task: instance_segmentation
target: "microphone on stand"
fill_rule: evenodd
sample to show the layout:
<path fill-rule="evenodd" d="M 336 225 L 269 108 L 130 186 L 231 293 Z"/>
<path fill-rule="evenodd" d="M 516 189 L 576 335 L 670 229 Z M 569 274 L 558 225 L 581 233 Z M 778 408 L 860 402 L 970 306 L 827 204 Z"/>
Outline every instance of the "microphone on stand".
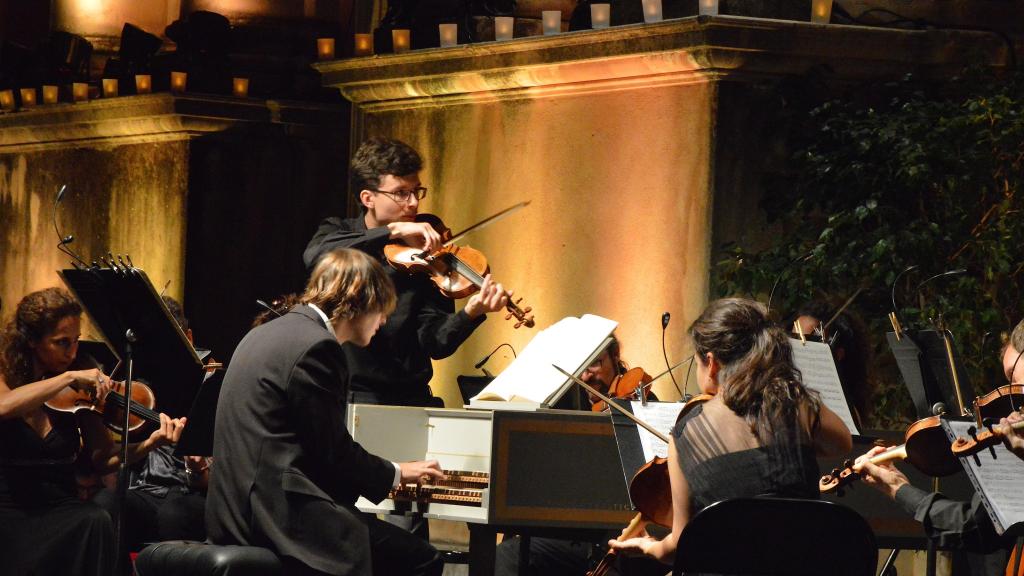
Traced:
<path fill-rule="evenodd" d="M 62 252 L 73 258 L 72 264 L 77 268 L 80 263 L 82 267 L 88 268 L 88 264 L 68 247 L 74 240 L 74 236 L 70 234 L 65 236 L 61 234 L 57 225 L 57 210 L 64 197 L 67 187 L 65 183 L 58 191 L 54 203 L 52 217 L 55 232 L 59 240 L 57 247 Z"/>
<path fill-rule="evenodd" d="M 508 343 L 501 343 L 488 354 L 475 364 L 474 365 L 474 369 L 483 369 L 484 373 L 488 376 L 493 376 L 485 369 L 482 368 L 496 352 L 502 347 L 506 346 L 510 349 L 515 359 L 516 353 L 513 347 Z"/>
<path fill-rule="evenodd" d="M 662 343 L 663 355 L 666 366 L 669 370 L 669 375 L 673 382 L 675 388 L 682 399 L 684 395 L 678 384 L 672 371 L 672 367 L 667 357 L 666 338 L 667 327 L 671 317 L 670 312 L 667 311 L 663 313 L 661 318 L 662 332 Z"/>

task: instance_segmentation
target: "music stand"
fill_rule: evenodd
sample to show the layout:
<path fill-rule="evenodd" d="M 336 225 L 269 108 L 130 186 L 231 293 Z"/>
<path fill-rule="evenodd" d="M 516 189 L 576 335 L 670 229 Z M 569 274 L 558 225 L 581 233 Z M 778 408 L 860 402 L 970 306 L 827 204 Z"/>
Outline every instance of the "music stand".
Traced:
<path fill-rule="evenodd" d="M 905 383 L 914 403 L 918 419 L 934 415 L 933 407 L 937 403 L 942 402 L 951 414 L 960 414 L 958 396 L 950 368 L 950 364 L 943 335 L 935 330 L 905 331 L 898 341 L 893 332 L 887 332 L 887 339 Z M 955 347 L 952 347 L 954 364 L 958 379 L 965 388 L 969 387 L 967 375 Z"/>
<path fill-rule="evenodd" d="M 215 418 L 224 372 L 218 369 L 205 379 L 187 416 L 187 423 L 175 448 L 174 454 L 181 457 L 188 456 L 212 456 Z"/>
<path fill-rule="evenodd" d="M 75 295 L 96 327 L 124 363 L 125 369 L 124 397 L 130 407 L 132 381 L 137 377 L 146 378 L 157 399 L 156 409 L 175 417 L 185 414 L 192 403 L 202 380 L 203 367 L 193 348 L 143 271 L 129 264 L 109 262 L 110 268 L 95 267 L 66 269 L 58 272 L 65 284 Z M 116 536 L 118 573 L 123 573 L 123 563 L 126 557 L 123 505 L 129 481 L 127 459 L 129 410 L 125 410 L 118 479 Z"/>

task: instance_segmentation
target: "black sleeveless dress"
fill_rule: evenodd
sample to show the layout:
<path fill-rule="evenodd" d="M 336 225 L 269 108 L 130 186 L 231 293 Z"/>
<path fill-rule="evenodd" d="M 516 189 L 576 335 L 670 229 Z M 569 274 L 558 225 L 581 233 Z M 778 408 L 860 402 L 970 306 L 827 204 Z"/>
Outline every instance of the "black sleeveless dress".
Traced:
<path fill-rule="evenodd" d="M 21 418 L 0 421 L 0 555 L 3 559 L 3 573 L 12 576 L 74 575 L 79 576 L 111 576 L 114 568 L 114 541 L 112 523 L 107 513 L 97 505 L 79 500 L 75 492 L 74 463 L 82 443 L 76 415 L 44 409 L 51 419 L 52 429 L 43 439 Z"/>

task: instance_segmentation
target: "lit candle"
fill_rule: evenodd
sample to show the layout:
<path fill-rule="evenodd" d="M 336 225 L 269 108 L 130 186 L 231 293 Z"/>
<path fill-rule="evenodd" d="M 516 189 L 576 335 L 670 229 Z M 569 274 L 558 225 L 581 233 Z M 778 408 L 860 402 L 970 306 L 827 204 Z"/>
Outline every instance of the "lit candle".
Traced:
<path fill-rule="evenodd" d="M 444 23 L 439 25 L 440 47 L 451 47 L 457 45 L 457 24 L 453 23 Z"/>
<path fill-rule="evenodd" d="M 152 80 L 151 75 L 145 74 L 139 74 L 135 76 L 136 94 L 148 94 L 152 92 Z"/>
<path fill-rule="evenodd" d="M 699 0 L 699 15 L 718 15 L 719 11 L 719 0 Z"/>
<path fill-rule="evenodd" d="M 561 31 L 561 11 L 557 10 L 552 11 L 542 11 L 542 22 L 544 35 L 559 34 Z"/>
<path fill-rule="evenodd" d="M 335 38 L 317 38 L 317 54 L 319 60 L 330 60 L 335 58 Z"/>
<path fill-rule="evenodd" d="M 233 90 L 233 95 L 237 97 L 248 97 L 249 80 L 248 78 L 240 77 L 235 77 L 232 82 Z"/>
<path fill-rule="evenodd" d="M 42 89 L 43 95 L 43 100 L 44 104 L 57 104 L 59 97 L 59 90 L 58 86 L 54 85 L 44 85 Z"/>
<path fill-rule="evenodd" d="M 37 102 L 37 96 L 35 88 L 21 88 L 20 93 L 23 107 L 35 106 Z"/>
<path fill-rule="evenodd" d="M 170 88 L 172 92 L 180 93 L 186 91 L 187 81 L 187 72 L 171 71 Z"/>
<path fill-rule="evenodd" d="M 406 29 L 392 29 L 393 53 L 401 53 L 408 52 L 410 48 L 410 30 Z"/>
<path fill-rule="evenodd" d="M 502 16 L 494 18 L 495 34 L 495 41 L 510 40 L 514 37 L 514 17 Z"/>
<path fill-rule="evenodd" d="M 114 78 L 106 78 L 102 79 L 102 83 L 103 97 L 116 97 L 118 94 L 118 79 Z"/>
<path fill-rule="evenodd" d="M 644 15 L 644 23 L 653 23 L 662 21 L 662 5 L 661 0 L 642 0 L 642 3 Z"/>
<path fill-rule="evenodd" d="M 0 91 L 0 109 L 7 110 L 12 110 L 14 107 L 14 95 L 13 90 L 6 90 Z"/>
<path fill-rule="evenodd" d="M 590 4 L 592 28 L 595 29 L 607 28 L 610 24 L 610 4 L 604 3 Z"/>
<path fill-rule="evenodd" d="M 368 33 L 357 33 L 355 35 L 354 56 L 368 56 L 373 54 L 373 42 L 372 35 Z"/>
<path fill-rule="evenodd" d="M 89 97 L 89 92 L 88 83 L 77 82 L 72 84 L 73 100 L 77 102 L 82 101 L 87 101 Z"/>
<path fill-rule="evenodd" d="M 833 2 L 832 0 L 812 0 L 811 22 L 815 23 L 828 24 L 830 20 Z"/>

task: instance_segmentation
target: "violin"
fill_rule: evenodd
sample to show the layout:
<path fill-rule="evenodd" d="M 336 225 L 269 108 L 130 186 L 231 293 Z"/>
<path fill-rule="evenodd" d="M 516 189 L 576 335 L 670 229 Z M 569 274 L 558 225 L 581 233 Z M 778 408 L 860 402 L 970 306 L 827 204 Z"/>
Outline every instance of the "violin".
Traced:
<path fill-rule="evenodd" d="M 82 410 L 88 410 L 101 415 L 106 426 L 118 434 L 122 433 L 124 417 L 125 398 L 123 394 L 124 382 L 112 381 L 113 388 L 102 398 L 97 396 L 94 389 L 79 390 L 68 386 L 45 402 L 46 406 L 54 410 L 73 413 Z M 150 387 L 138 381 L 132 381 L 129 423 L 129 432 L 134 432 L 146 423 L 160 424 L 159 414 L 153 410 L 155 403 L 155 395 Z"/>
<path fill-rule="evenodd" d="M 1016 407 L 1021 406 L 1024 399 L 1024 385 L 1018 384 L 1000 386 L 995 390 L 977 398 L 973 401 L 974 411 L 977 418 L 977 426 L 972 426 L 968 431 L 970 439 L 959 437 L 951 444 L 952 453 L 958 457 L 972 456 L 985 449 L 1001 443 L 1008 431 L 1003 428 L 997 428 L 992 421 L 1016 411 Z M 1018 430 L 1024 427 L 1024 422 L 1018 422 L 1010 425 L 1011 430 Z"/>
<path fill-rule="evenodd" d="M 903 444 L 893 447 L 872 457 L 868 461 L 876 465 L 896 460 L 906 460 L 919 470 L 932 477 L 944 477 L 955 473 L 961 468 L 958 460 L 949 450 L 950 443 L 941 425 L 941 416 L 932 416 L 914 422 L 906 431 Z M 847 459 L 841 468 L 837 468 L 822 477 L 819 482 L 819 489 L 822 494 L 838 491 L 859 478 L 859 474 L 863 468 L 863 463 L 854 463 Z"/>
<path fill-rule="evenodd" d="M 671 529 L 673 517 L 673 507 L 671 495 L 671 487 L 667 458 L 655 457 L 649 462 L 643 465 L 630 480 L 629 493 L 631 501 L 639 512 L 623 530 L 617 539 L 622 540 L 637 536 L 646 525 L 652 523 Z M 617 554 L 615 550 L 610 549 L 592 571 L 587 571 L 587 576 L 605 576 L 613 565 Z M 698 394 L 685 403 L 676 420 L 677 422 L 697 406 L 714 397 L 709 394 Z"/>
<path fill-rule="evenodd" d="M 609 387 L 607 395 L 615 399 L 623 399 L 634 395 L 637 390 L 641 390 L 643 398 L 646 399 L 650 392 L 650 387 L 646 385 L 653 381 L 653 378 L 649 375 L 641 368 L 636 367 L 628 370 L 625 373 L 618 375 Z M 607 409 L 607 405 L 604 400 L 598 400 L 592 403 L 591 411 L 596 412 L 602 412 Z"/>
<path fill-rule="evenodd" d="M 415 221 L 430 224 L 441 237 L 445 244 L 440 248 L 430 253 L 399 243 L 385 244 L 384 251 L 385 257 L 394 268 L 411 274 L 424 273 L 428 275 L 442 294 L 453 299 L 461 299 L 478 291 L 483 284 L 485 275 L 489 272 L 489 266 L 483 253 L 468 246 L 460 246 L 448 243 L 453 239 L 451 231 L 437 216 L 430 214 L 418 214 Z M 516 318 L 515 329 L 524 325 L 531 328 L 535 325 L 531 307 L 520 308 L 521 298 L 514 301 L 510 298 L 506 306 L 508 313 L 505 320 Z"/>

